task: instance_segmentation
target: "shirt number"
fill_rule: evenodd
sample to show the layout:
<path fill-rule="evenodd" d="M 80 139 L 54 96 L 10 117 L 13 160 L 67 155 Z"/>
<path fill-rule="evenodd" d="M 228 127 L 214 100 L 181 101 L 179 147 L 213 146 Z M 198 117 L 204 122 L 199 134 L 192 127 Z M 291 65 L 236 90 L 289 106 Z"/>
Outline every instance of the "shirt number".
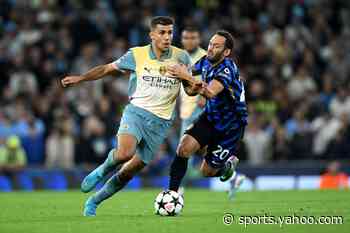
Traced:
<path fill-rule="evenodd" d="M 218 149 L 213 151 L 214 152 L 212 152 L 214 156 L 219 158 L 220 160 L 224 160 L 229 154 L 229 150 L 221 148 L 223 147 L 219 145 L 218 144 Z"/>

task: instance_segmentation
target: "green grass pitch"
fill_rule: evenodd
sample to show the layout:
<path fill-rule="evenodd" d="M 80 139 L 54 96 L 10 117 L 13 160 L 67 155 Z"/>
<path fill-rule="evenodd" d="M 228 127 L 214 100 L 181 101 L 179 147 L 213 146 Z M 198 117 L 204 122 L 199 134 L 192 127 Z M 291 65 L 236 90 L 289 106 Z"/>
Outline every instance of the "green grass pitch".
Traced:
<path fill-rule="evenodd" d="M 86 218 L 82 216 L 82 206 L 88 195 L 77 191 L 63 192 L 30 192 L 0 193 L 0 233 L 15 233 L 19 232 L 32 233 L 70 233 L 91 232 L 112 233 L 125 232 L 131 233 L 142 232 L 166 233 L 175 232 L 179 233 L 184 232 L 216 233 L 229 232 L 305 232 L 309 233 L 316 232 L 338 233 L 345 232 L 350 232 L 350 191 L 286 191 L 240 192 L 234 201 L 229 201 L 224 192 L 213 192 L 205 190 L 187 189 L 185 193 L 185 206 L 181 215 L 176 217 L 162 217 L 154 215 L 152 202 L 161 189 L 146 189 L 139 191 L 122 191 L 101 205 L 97 212 L 97 217 Z M 250 225 L 246 226 L 238 224 L 239 216 L 256 216 L 265 214 L 276 216 L 288 216 L 294 214 L 300 216 L 332 216 L 343 216 L 343 224 L 333 225 L 281 225 Z M 233 225 L 223 225 L 222 215 L 228 212 L 234 214 L 235 218 Z"/>

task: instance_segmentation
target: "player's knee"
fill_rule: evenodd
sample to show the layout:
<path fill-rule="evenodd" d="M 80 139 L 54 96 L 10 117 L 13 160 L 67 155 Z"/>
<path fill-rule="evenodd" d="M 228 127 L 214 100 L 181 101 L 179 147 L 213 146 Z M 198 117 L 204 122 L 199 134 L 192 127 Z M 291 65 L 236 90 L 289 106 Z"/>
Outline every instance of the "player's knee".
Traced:
<path fill-rule="evenodd" d="M 190 156 L 192 152 L 192 151 L 190 147 L 184 145 L 180 145 L 177 149 L 177 155 L 181 157 L 186 158 L 190 157 Z"/>
<path fill-rule="evenodd" d="M 133 154 L 129 149 L 123 148 L 118 148 L 114 153 L 114 159 L 118 161 L 122 161 L 124 162 L 128 161 L 132 158 Z"/>

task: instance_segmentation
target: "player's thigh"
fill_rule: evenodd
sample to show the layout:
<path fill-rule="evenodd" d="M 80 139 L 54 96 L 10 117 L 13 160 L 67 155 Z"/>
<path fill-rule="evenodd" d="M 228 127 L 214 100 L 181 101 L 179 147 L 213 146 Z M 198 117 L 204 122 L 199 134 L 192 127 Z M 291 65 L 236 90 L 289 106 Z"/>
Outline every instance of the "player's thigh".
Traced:
<path fill-rule="evenodd" d="M 178 146 L 177 151 L 177 155 L 181 157 L 188 158 L 193 154 L 197 152 L 200 148 L 201 147 L 197 139 L 192 136 L 188 134 L 185 134 L 181 139 L 180 143 Z"/>
<path fill-rule="evenodd" d="M 138 145 L 136 154 L 146 164 L 150 163 L 158 152 L 160 147 L 164 142 L 172 125 L 173 122 L 153 117 L 147 117 L 146 122 L 144 122 L 142 129 L 142 135 L 143 137 L 141 141 Z"/>
<path fill-rule="evenodd" d="M 206 117 L 205 113 L 200 116 L 199 117 L 190 128 L 185 131 L 185 135 L 182 138 L 177 151 L 178 155 L 182 157 L 188 157 L 195 153 L 201 149 L 205 148 L 214 138 L 212 137 L 214 129 L 210 122 L 207 119 L 207 115 Z"/>
<path fill-rule="evenodd" d="M 114 154 L 115 158 L 119 161 L 127 161 L 133 157 L 136 152 L 137 145 L 138 143 L 137 139 L 134 135 L 125 133 L 124 133 L 117 135 L 118 139 L 118 147 L 115 152 Z"/>
<path fill-rule="evenodd" d="M 220 137 L 220 132 L 216 132 L 216 137 L 220 139 L 208 145 L 207 155 L 206 153 L 205 158 L 206 164 L 215 169 L 219 169 L 225 166 L 226 163 L 228 159 L 232 156 L 237 154 L 237 152 L 239 145 L 244 133 L 244 127 L 231 131 L 224 136 Z"/>
<path fill-rule="evenodd" d="M 127 181 L 132 179 L 135 174 L 136 174 L 146 166 L 146 164 L 136 155 L 134 155 L 130 160 L 123 164 L 123 165 L 118 172 L 119 178 L 122 180 Z"/>
<path fill-rule="evenodd" d="M 142 124 L 143 120 L 140 115 L 136 113 L 132 106 L 128 105 L 125 109 L 121 120 L 117 135 L 118 139 L 118 147 L 115 153 L 116 159 L 120 161 L 127 161 L 132 158 L 136 151 L 137 144 L 142 140 Z"/>

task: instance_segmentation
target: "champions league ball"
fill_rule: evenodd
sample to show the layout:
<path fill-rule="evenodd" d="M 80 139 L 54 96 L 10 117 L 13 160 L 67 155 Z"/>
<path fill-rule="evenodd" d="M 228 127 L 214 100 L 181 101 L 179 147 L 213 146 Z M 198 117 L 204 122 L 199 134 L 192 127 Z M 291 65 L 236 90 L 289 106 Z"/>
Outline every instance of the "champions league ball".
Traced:
<path fill-rule="evenodd" d="M 155 214 L 163 216 L 174 216 L 179 214 L 184 206 L 184 202 L 183 197 L 176 192 L 174 191 L 169 190 L 167 191 L 163 191 L 159 193 L 154 202 L 154 204 Z"/>

